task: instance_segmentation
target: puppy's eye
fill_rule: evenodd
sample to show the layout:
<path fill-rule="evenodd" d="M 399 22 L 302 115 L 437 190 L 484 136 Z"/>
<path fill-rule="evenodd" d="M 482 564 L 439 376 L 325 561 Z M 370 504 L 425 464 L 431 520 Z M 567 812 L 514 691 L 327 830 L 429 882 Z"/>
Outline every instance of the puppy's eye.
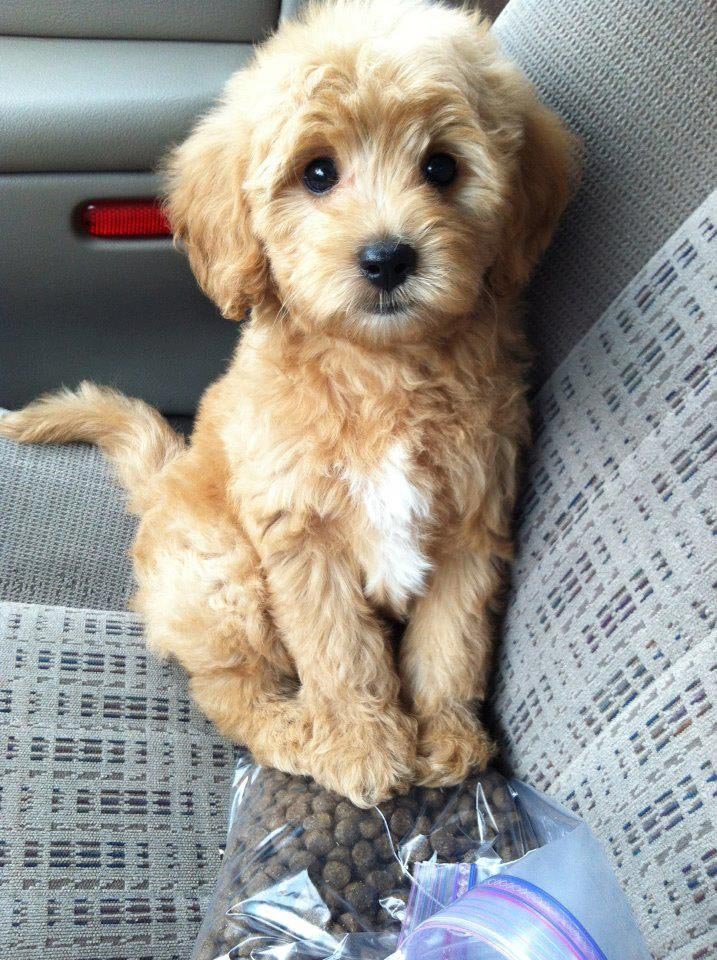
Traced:
<path fill-rule="evenodd" d="M 339 178 L 335 163 L 330 157 L 322 157 L 313 160 L 306 166 L 303 176 L 303 181 L 308 190 L 313 193 L 320 194 L 324 193 L 331 189 L 337 183 Z"/>
<path fill-rule="evenodd" d="M 423 175 L 427 182 L 437 187 L 444 187 L 452 183 L 456 176 L 457 170 L 457 164 L 454 158 L 448 154 L 442 153 L 437 153 L 428 157 L 423 166 Z"/>

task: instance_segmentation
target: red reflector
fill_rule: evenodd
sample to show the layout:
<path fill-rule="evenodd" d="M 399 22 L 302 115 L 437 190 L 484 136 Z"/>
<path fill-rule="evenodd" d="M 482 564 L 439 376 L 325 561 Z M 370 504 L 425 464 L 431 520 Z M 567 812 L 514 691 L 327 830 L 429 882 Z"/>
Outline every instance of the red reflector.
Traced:
<path fill-rule="evenodd" d="M 81 208 L 81 222 L 84 229 L 91 236 L 105 238 L 146 238 L 170 236 L 171 230 L 164 214 L 157 200 L 152 198 L 135 200 L 98 200 L 87 203 Z"/>

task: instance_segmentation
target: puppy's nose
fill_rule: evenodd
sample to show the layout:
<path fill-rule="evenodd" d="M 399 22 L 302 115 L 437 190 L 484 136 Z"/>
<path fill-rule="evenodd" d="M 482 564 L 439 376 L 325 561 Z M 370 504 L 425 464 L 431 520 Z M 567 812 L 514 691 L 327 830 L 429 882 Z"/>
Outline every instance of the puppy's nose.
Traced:
<path fill-rule="evenodd" d="M 372 243 L 363 248 L 359 253 L 359 265 L 362 273 L 373 285 L 382 290 L 389 292 L 404 282 L 414 270 L 416 265 L 416 254 L 414 248 L 408 244 L 392 240 L 385 240 Z"/>

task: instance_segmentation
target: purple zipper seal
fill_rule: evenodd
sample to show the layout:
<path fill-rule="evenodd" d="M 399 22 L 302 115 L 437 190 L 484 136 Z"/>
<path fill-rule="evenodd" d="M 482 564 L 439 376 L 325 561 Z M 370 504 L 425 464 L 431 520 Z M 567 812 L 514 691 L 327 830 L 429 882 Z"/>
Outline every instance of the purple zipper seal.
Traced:
<path fill-rule="evenodd" d="M 467 953 L 466 934 L 481 935 L 477 929 L 471 930 L 472 918 L 480 915 L 480 903 L 501 902 L 511 910 L 528 918 L 528 928 L 540 930 L 560 945 L 563 957 L 571 957 L 577 960 L 606 960 L 605 956 L 583 925 L 562 905 L 545 891 L 522 879 L 503 875 L 495 875 L 479 884 L 445 910 L 431 916 L 420 925 L 421 930 L 443 932 L 446 936 L 443 943 L 444 957 L 454 960 Z"/>

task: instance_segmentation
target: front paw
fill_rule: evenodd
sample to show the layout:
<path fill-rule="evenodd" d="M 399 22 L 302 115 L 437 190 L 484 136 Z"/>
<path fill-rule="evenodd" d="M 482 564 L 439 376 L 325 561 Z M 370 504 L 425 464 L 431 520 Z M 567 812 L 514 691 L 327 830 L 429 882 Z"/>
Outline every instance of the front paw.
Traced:
<path fill-rule="evenodd" d="M 322 729 L 317 720 L 317 733 L 309 745 L 307 758 L 309 771 L 316 781 L 325 787 L 345 796 L 359 807 L 368 808 L 408 789 L 413 778 L 416 760 L 416 722 L 396 709 L 371 719 L 354 720 L 346 716 L 340 730 L 335 726 Z"/>
<path fill-rule="evenodd" d="M 481 723 L 469 708 L 459 705 L 454 709 L 438 713 L 430 717 L 419 720 L 418 753 L 416 767 L 416 780 L 420 785 L 434 787 L 451 786 L 461 782 L 473 771 L 483 770 L 498 751 Z"/>

